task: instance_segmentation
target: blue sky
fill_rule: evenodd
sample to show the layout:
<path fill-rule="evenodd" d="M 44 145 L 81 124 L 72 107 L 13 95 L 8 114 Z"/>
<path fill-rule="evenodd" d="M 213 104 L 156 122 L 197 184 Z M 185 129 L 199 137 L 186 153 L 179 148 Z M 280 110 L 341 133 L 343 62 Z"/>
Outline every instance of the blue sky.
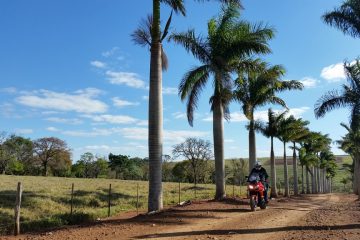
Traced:
<path fill-rule="evenodd" d="M 143 157 L 147 156 L 147 134 L 149 51 L 133 44 L 130 35 L 144 17 L 152 11 L 152 0 L 121 1 L 117 0 L 59 0 L 55 1 L 41 0 L 27 1 L 5 0 L 0 2 L 0 105 L 2 110 L 0 115 L 1 131 L 18 134 L 33 139 L 48 136 L 55 136 L 65 140 L 73 151 L 73 161 L 77 161 L 82 153 L 89 151 L 95 154 L 106 155 L 110 153 Z M 310 130 L 328 133 L 333 140 L 339 139 L 345 132 L 338 123 L 348 121 L 348 110 L 335 110 L 319 120 L 314 119 L 313 108 L 316 100 L 327 91 L 339 88 L 345 81 L 342 65 L 343 60 L 351 61 L 359 55 L 360 41 L 344 35 L 339 31 L 324 24 L 320 18 L 323 13 L 341 4 L 341 0 L 278 0 L 274 1 L 254 0 L 243 0 L 244 10 L 241 17 L 252 22 L 263 22 L 276 29 L 276 37 L 270 43 L 273 53 L 263 57 L 272 64 L 281 64 L 288 70 L 284 79 L 302 80 L 306 90 L 282 94 L 293 114 L 310 121 Z M 177 87 L 183 74 L 198 62 L 182 48 L 171 43 L 165 43 L 164 47 L 170 62 L 169 70 L 163 74 L 164 100 L 164 154 L 170 154 L 173 145 L 182 141 L 187 137 L 200 137 L 212 141 L 212 126 L 210 108 L 208 102 L 211 91 L 210 83 L 201 96 L 193 128 L 188 125 L 185 114 L 185 104 L 180 101 L 177 95 Z M 225 132 L 225 157 L 248 157 L 248 134 L 245 128 L 246 121 L 240 110 L 240 105 L 234 103 L 230 106 L 232 119 L 224 124 Z M 206 35 L 207 21 L 219 12 L 221 6 L 215 2 L 202 4 L 186 0 L 187 17 L 177 16 L 173 18 L 172 30 L 183 31 L 194 27 L 197 33 Z M 257 134 L 258 156 L 269 156 L 269 140 Z M 268 106 L 258 109 L 257 115 L 259 119 L 266 117 Z M 282 145 L 276 140 L 276 155 L 282 155 Z M 162 13 L 164 22 L 170 10 L 164 6 Z M 337 154 L 343 153 L 333 144 L 333 151 Z M 282 109 L 277 106 L 271 106 L 278 111 Z"/>

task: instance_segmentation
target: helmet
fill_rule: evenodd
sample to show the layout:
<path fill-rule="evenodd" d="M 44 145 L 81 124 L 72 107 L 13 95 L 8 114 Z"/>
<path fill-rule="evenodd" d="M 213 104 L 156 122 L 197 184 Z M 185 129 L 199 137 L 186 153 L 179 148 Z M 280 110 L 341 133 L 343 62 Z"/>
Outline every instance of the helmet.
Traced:
<path fill-rule="evenodd" d="M 261 161 L 258 161 L 258 159 L 255 163 L 255 168 L 260 169 L 261 167 Z"/>

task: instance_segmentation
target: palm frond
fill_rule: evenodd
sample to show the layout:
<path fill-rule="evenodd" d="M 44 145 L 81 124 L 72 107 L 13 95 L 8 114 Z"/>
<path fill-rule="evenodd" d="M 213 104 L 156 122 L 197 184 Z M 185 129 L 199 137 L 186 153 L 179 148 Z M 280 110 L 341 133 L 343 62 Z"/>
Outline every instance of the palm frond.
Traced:
<path fill-rule="evenodd" d="M 171 7 L 172 10 L 176 13 L 181 13 L 184 17 L 186 14 L 186 10 L 184 5 L 184 1 L 182 0 L 161 0 L 159 1 Z"/>
<path fill-rule="evenodd" d="M 315 116 L 317 118 L 323 117 L 326 113 L 332 110 L 342 107 L 346 107 L 348 104 L 347 99 L 343 96 L 339 94 L 339 93 L 335 90 L 328 92 L 324 95 L 316 102 L 314 110 Z"/>
<path fill-rule="evenodd" d="M 179 88 L 179 93 L 183 101 L 186 97 L 187 99 L 187 115 L 188 121 L 191 126 L 193 126 L 194 112 L 194 111 L 197 107 L 197 103 L 198 101 L 199 95 L 204 87 L 205 86 L 210 74 L 208 70 L 208 66 L 204 66 L 198 67 L 191 70 L 187 73 L 186 73 L 181 82 Z"/>
<path fill-rule="evenodd" d="M 322 17 L 323 21 L 331 26 L 335 27 L 341 30 L 345 34 L 349 35 L 353 37 L 360 37 L 360 0 L 347 0 L 339 7 L 334 9 L 333 11 L 325 13 Z"/>
<path fill-rule="evenodd" d="M 186 50 L 194 55 L 194 57 L 198 59 L 203 63 L 207 64 L 209 61 L 209 52 L 207 48 L 207 43 L 200 36 L 196 37 L 195 34 L 194 30 L 188 30 L 187 32 L 183 33 L 173 33 L 169 38 L 169 40 L 173 40 L 174 42 L 179 44 L 183 46 Z"/>
<path fill-rule="evenodd" d="M 153 20 L 153 19 L 152 15 L 148 15 L 146 19 L 142 19 L 140 23 L 138 28 L 131 34 L 132 40 L 135 44 L 137 44 L 141 46 L 151 46 L 151 31 Z"/>

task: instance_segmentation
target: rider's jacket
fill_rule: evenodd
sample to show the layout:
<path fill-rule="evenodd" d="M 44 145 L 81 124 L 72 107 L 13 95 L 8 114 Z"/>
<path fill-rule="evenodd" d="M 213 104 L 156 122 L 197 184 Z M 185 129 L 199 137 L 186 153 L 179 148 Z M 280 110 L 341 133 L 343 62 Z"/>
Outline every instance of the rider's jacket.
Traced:
<path fill-rule="evenodd" d="M 260 178 L 263 182 L 264 180 L 266 181 L 269 177 L 265 168 L 261 167 L 259 170 L 255 168 L 254 167 L 249 175 L 250 176 L 254 173 L 260 174 L 259 175 Z"/>

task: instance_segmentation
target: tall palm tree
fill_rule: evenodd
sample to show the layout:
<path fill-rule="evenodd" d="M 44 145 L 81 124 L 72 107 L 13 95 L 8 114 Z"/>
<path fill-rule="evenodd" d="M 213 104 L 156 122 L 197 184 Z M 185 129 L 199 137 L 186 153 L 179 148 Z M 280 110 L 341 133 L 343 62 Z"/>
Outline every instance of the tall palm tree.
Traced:
<path fill-rule="evenodd" d="M 322 17 L 325 22 L 331 26 L 334 26 L 339 29 L 345 34 L 347 34 L 353 37 L 360 37 L 360 0 L 345 0 L 340 7 L 336 8 L 331 12 L 325 13 Z"/>
<path fill-rule="evenodd" d="M 289 133 L 290 135 L 290 141 L 292 142 L 293 146 L 292 145 L 293 153 L 293 173 L 294 191 L 294 195 L 298 195 L 299 194 L 298 183 L 298 176 L 297 165 L 298 167 L 296 151 L 297 150 L 296 143 L 299 143 L 304 140 L 309 133 L 309 130 L 305 127 L 310 123 L 307 121 L 305 121 L 300 118 L 294 122 L 294 123 Z"/>
<path fill-rule="evenodd" d="M 280 121 L 279 126 L 278 139 L 283 143 L 284 151 L 283 155 L 284 167 L 284 195 L 285 197 L 289 197 L 289 184 L 288 171 L 288 167 L 286 151 L 286 144 L 291 141 L 292 133 L 293 129 L 296 128 L 296 124 L 297 124 L 295 117 L 292 115 L 288 117 L 286 117 Z"/>
<path fill-rule="evenodd" d="M 270 159 L 270 168 L 271 166 L 270 175 L 270 179 L 271 191 L 270 198 L 276 198 L 279 196 L 277 195 L 276 172 L 275 159 L 273 143 L 274 137 L 278 137 L 279 126 L 279 122 L 284 118 L 287 113 L 287 111 L 277 114 L 270 108 L 269 107 L 268 114 L 268 121 L 266 125 L 261 123 L 256 123 L 255 125 L 259 126 L 262 134 L 267 137 L 270 138 L 271 142 Z"/>
<path fill-rule="evenodd" d="M 149 114 L 148 140 L 149 162 L 149 185 L 148 208 L 148 212 L 161 210 L 163 208 L 162 193 L 162 149 L 163 141 L 162 137 L 163 127 L 163 114 L 162 91 L 162 74 L 163 64 L 167 65 L 163 50 L 162 43 L 166 36 L 170 25 L 171 15 L 162 34 L 160 25 L 161 17 L 161 13 L 160 8 L 162 3 L 168 6 L 176 13 L 179 13 L 185 16 L 186 11 L 183 0 L 153 0 L 153 5 L 151 21 L 151 28 L 147 29 L 141 28 L 135 31 L 133 37 L 134 41 L 143 46 L 150 45 L 150 62 L 149 107 Z M 240 6 L 240 0 L 219 0 L 220 2 L 236 4 Z"/>
<path fill-rule="evenodd" d="M 270 103 L 280 105 L 287 108 L 285 101 L 275 94 L 286 90 L 299 89 L 304 88 L 301 82 L 293 80 L 291 81 L 283 81 L 279 79 L 284 75 L 285 71 L 281 65 L 269 66 L 263 64 L 264 68 L 259 68 L 255 70 L 243 71 L 238 72 L 238 77 L 235 82 L 236 88 L 234 92 L 234 97 L 238 102 L 242 104 L 242 109 L 244 114 L 250 122 L 249 125 L 249 172 L 254 167 L 256 159 L 255 123 L 254 112 L 257 108 Z"/>
<path fill-rule="evenodd" d="M 353 181 L 353 190 L 355 194 L 359 194 L 360 192 L 360 183 L 359 174 L 356 173 L 360 171 L 360 162 L 358 161 L 354 161 L 356 160 L 360 159 L 360 131 L 353 131 L 347 124 L 343 123 L 341 123 L 341 127 L 342 126 L 347 130 L 347 134 L 343 137 L 342 136 L 342 140 L 337 141 L 337 142 L 342 150 L 347 153 L 352 157 L 353 161 L 354 172 Z"/>
<path fill-rule="evenodd" d="M 273 37 L 273 29 L 259 25 L 253 25 L 245 21 L 239 21 L 239 8 L 231 4 L 228 8 L 223 8 L 221 16 L 217 19 L 211 19 L 208 23 L 208 35 L 206 38 L 196 35 L 194 30 L 188 30 L 187 32 L 174 34 L 171 39 L 180 44 L 190 53 L 201 62 L 201 65 L 192 69 L 184 75 L 179 87 L 179 93 L 182 100 L 187 100 L 187 115 L 189 124 L 193 126 L 193 118 L 194 110 L 196 109 L 200 94 L 211 76 L 213 76 L 213 94 L 210 100 L 211 108 L 213 115 L 213 133 L 215 160 L 216 180 L 216 190 L 215 199 L 222 199 L 225 195 L 225 175 L 223 137 L 223 117 L 228 118 L 229 114 L 228 105 L 231 99 L 231 72 L 235 64 L 247 59 L 253 54 L 265 54 L 270 52 L 267 41 Z"/>
<path fill-rule="evenodd" d="M 355 133 L 360 131 L 360 61 L 356 60 L 353 64 L 344 62 L 344 67 L 347 78 L 347 84 L 342 85 L 341 91 L 331 91 L 322 96 L 316 103 L 314 111 L 317 118 L 323 117 L 328 112 L 334 109 L 339 108 L 346 108 L 350 109 L 350 127 L 351 131 Z M 358 179 L 354 183 L 360 189 L 360 171 L 355 171 L 354 179 Z M 355 154 L 353 161 L 356 166 L 360 166 L 360 155 Z M 360 193 L 359 189 L 354 192 Z"/>

